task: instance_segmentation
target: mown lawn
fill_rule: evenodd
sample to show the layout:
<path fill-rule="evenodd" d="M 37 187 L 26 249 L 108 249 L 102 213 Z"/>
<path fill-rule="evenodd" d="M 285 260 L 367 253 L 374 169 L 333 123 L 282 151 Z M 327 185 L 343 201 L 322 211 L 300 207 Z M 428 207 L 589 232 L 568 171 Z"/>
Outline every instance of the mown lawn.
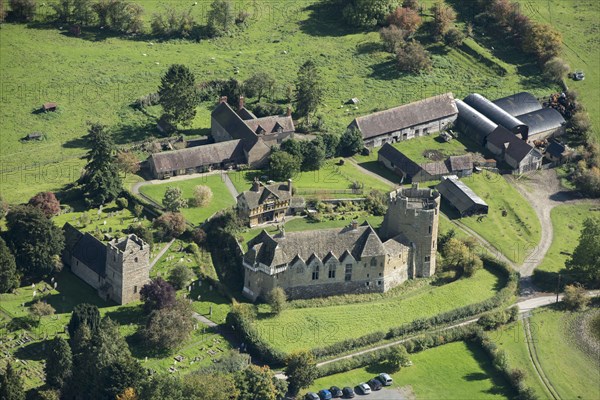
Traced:
<path fill-rule="evenodd" d="M 3 164 L 1 193 L 11 202 L 18 202 L 42 190 L 55 190 L 77 179 L 85 162 L 79 158 L 88 148 L 83 138 L 87 130 L 86 121 L 99 121 L 111 127 L 117 143 L 124 144 L 156 136 L 155 123 L 162 110 L 155 106 L 146 113 L 134 110 L 130 105 L 135 99 L 156 91 L 162 76 L 171 63 L 188 64 L 199 81 L 232 78 L 244 80 L 259 70 L 269 72 L 279 80 L 274 100 L 284 99 L 287 88 L 295 81 L 299 65 L 312 57 L 320 68 L 324 90 L 324 101 L 319 111 L 329 132 L 341 133 L 354 117 L 448 91 L 460 97 L 476 90 L 487 96 L 502 91 L 508 94 L 528 89 L 537 94 L 548 93 L 548 85 L 513 71 L 500 78 L 495 71 L 459 49 L 450 49 L 437 45 L 427 44 L 432 54 L 433 70 L 428 74 L 410 75 L 398 72 L 392 56 L 382 50 L 378 32 L 352 31 L 339 23 L 339 10 L 330 8 L 321 0 L 310 0 L 265 2 L 244 2 L 251 16 L 248 28 L 229 37 L 198 42 L 172 40 L 163 42 L 155 38 L 122 38 L 100 30 L 83 33 L 79 38 L 73 37 L 64 29 L 27 27 L 23 25 L 4 24 L 0 33 L 0 80 L 4 83 L 0 118 L 3 137 L 0 158 Z M 210 112 L 215 102 L 209 101 L 200 105 L 192 126 L 181 131 L 188 136 L 207 135 L 210 125 Z M 181 10 L 190 8 L 198 21 L 204 21 L 208 3 L 202 2 L 195 8 L 184 2 L 170 2 L 173 6 Z M 137 0 L 145 9 L 144 21 L 148 28 L 153 13 L 161 9 L 159 1 Z M 57 101 L 60 110 L 56 113 L 31 114 L 46 101 Z M 19 139 L 38 130 L 46 135 L 46 141 L 22 144 Z M 341 105 L 352 96 L 361 99 L 357 109 Z"/>
<path fill-rule="evenodd" d="M 510 398 L 513 394 L 505 379 L 494 370 L 490 360 L 479 346 L 463 342 L 455 342 L 409 355 L 413 365 L 391 375 L 394 381 L 390 388 L 394 389 L 409 386 L 415 397 L 421 399 L 497 399 Z M 385 365 L 373 365 L 317 379 L 308 390 L 315 391 L 335 385 L 341 387 L 348 386 L 353 387 L 372 378 L 380 372 L 388 372 Z"/>
<path fill-rule="evenodd" d="M 480 174 L 474 174 L 470 177 L 463 178 L 462 181 L 468 186 L 489 205 L 489 214 L 480 221 L 478 216 L 462 218 L 460 221 L 483 237 L 508 258 L 520 264 L 541 240 L 541 225 L 533 209 L 521 195 L 500 175 L 485 171 Z M 444 203 L 442 208 L 449 217 L 454 218 L 458 217 L 456 210 Z M 506 216 L 503 216 L 503 211 L 506 211 Z"/>
<path fill-rule="evenodd" d="M 188 202 L 189 207 L 181 209 L 182 213 L 191 224 L 200 224 L 215 213 L 221 210 L 234 205 L 235 201 L 226 186 L 220 174 L 204 176 L 192 179 L 145 185 L 140 188 L 140 192 L 156 201 L 157 203 L 162 204 L 162 200 L 166 191 L 170 187 L 177 187 L 181 189 L 184 197 Z M 194 192 L 195 186 L 204 185 L 211 188 L 213 195 L 211 201 L 206 207 L 196 207 L 192 206 L 194 198 Z"/>
<path fill-rule="evenodd" d="M 328 345 L 345 339 L 358 337 L 374 331 L 384 331 L 419 318 L 429 317 L 462 306 L 478 302 L 491 297 L 499 288 L 501 281 L 497 276 L 485 270 L 480 270 L 472 278 L 459 280 L 442 286 L 428 286 L 398 297 L 391 297 L 376 301 L 335 306 L 292 309 L 284 310 L 281 314 L 271 318 L 265 305 L 259 308 L 262 312 L 256 322 L 257 327 L 265 339 L 277 348 L 285 352 L 289 352 L 300 349 L 308 349 Z"/>
<path fill-rule="evenodd" d="M 550 308 L 545 308 L 535 311 L 531 319 L 532 334 L 542 368 L 561 398 L 568 399 L 600 399 L 600 362 L 590 354 L 584 353 L 577 345 L 576 331 L 577 317 L 581 314 L 554 310 Z"/>

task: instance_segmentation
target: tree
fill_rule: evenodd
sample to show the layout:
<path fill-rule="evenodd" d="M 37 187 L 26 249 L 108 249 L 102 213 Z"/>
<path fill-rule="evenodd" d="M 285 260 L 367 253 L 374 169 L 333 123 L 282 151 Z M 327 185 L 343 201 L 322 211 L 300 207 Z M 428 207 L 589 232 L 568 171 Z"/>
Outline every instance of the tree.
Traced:
<path fill-rule="evenodd" d="M 349 0 L 346 4 L 342 11 L 342 16 L 346 23 L 352 27 L 367 28 L 384 24 L 386 16 L 393 10 L 397 3 L 395 0 Z"/>
<path fill-rule="evenodd" d="M 140 217 L 142 216 L 144 207 L 140 204 L 136 204 L 134 207 L 133 212 L 135 216 L 139 218 Z"/>
<path fill-rule="evenodd" d="M 76 23 L 82 25 L 87 26 L 91 25 L 94 21 L 93 4 L 93 0 L 73 0 L 72 20 Z"/>
<path fill-rule="evenodd" d="M 559 56 L 562 48 L 562 34 L 550 25 L 532 22 L 527 33 L 523 38 L 522 43 L 523 51 L 534 55 L 540 63 L 543 63 L 551 58 Z"/>
<path fill-rule="evenodd" d="M 396 57 L 399 69 L 406 72 L 413 73 L 418 73 L 422 71 L 429 71 L 432 65 L 429 52 L 418 42 L 413 40 L 397 50 Z"/>
<path fill-rule="evenodd" d="M 420 26 L 422 22 L 421 18 L 416 10 L 409 8 L 397 7 L 394 12 L 387 16 L 387 20 L 388 24 L 393 25 L 406 32 L 410 35 L 416 32 Z"/>
<path fill-rule="evenodd" d="M 465 35 L 459 30 L 455 28 L 451 28 L 445 33 L 444 38 L 444 40 L 447 45 L 451 47 L 457 47 L 463 44 L 464 38 L 465 40 Z"/>
<path fill-rule="evenodd" d="M 137 400 L 139 399 L 134 388 L 128 387 L 121 393 L 116 396 L 116 400 Z"/>
<path fill-rule="evenodd" d="M 0 236 L 0 293 L 8 293 L 19 286 L 19 278 L 14 255 L 12 254 L 5 241 Z"/>
<path fill-rule="evenodd" d="M 570 272 L 578 274 L 584 280 L 594 284 L 600 283 L 600 218 L 596 217 L 586 218 L 583 224 L 583 229 L 580 236 L 578 244 L 571 257 L 566 263 L 566 267 Z"/>
<path fill-rule="evenodd" d="M 116 154 L 116 163 L 118 167 L 122 172 L 127 173 L 133 174 L 137 173 L 140 169 L 140 164 L 138 158 L 131 152 L 121 151 Z"/>
<path fill-rule="evenodd" d="M 588 112 L 580 111 L 575 113 L 569 121 L 570 127 L 574 134 L 582 135 L 586 135 L 592 127 Z"/>
<path fill-rule="evenodd" d="M 319 71 L 314 61 L 308 60 L 299 68 L 296 84 L 296 91 L 295 95 L 296 107 L 296 112 L 301 116 L 306 118 L 308 123 L 309 122 L 311 114 L 315 112 L 322 101 L 324 92 L 323 93 L 322 80 Z"/>
<path fill-rule="evenodd" d="M 567 74 L 570 70 L 569 65 L 561 58 L 557 57 L 553 57 L 544 63 L 543 68 L 543 72 L 545 77 L 550 80 L 558 83 L 562 82 Z"/>
<path fill-rule="evenodd" d="M 271 153 L 269 164 L 269 171 L 272 178 L 277 181 L 284 181 L 293 177 L 300 171 L 301 161 L 298 157 L 292 155 L 284 151 L 275 151 Z"/>
<path fill-rule="evenodd" d="M 565 286 L 563 299 L 562 299 L 566 306 L 568 308 L 572 310 L 582 310 L 586 308 L 589 303 L 590 299 L 587 295 L 584 287 L 579 284 Z"/>
<path fill-rule="evenodd" d="M 264 95 L 268 93 L 272 93 L 276 83 L 276 81 L 269 73 L 263 72 L 259 72 L 254 74 L 244 82 L 244 90 L 246 91 L 246 95 L 250 97 L 257 97 L 258 102 L 260 102 Z"/>
<path fill-rule="evenodd" d="M 138 223 L 134 225 L 129 225 L 125 232 L 129 234 L 135 234 L 139 238 L 140 238 L 145 242 L 152 247 L 153 245 L 153 233 L 150 228 Z"/>
<path fill-rule="evenodd" d="M 324 163 L 326 154 L 323 144 L 318 141 L 314 140 L 306 144 L 306 153 L 303 159 L 302 166 L 302 170 L 307 171 L 311 171 L 320 169 Z"/>
<path fill-rule="evenodd" d="M 100 324 L 100 313 L 97 306 L 86 303 L 79 303 L 73 310 L 68 326 L 68 332 L 71 339 L 75 337 L 76 332 L 84 326 L 88 329 L 91 335 L 96 333 Z"/>
<path fill-rule="evenodd" d="M 407 33 L 399 28 L 395 25 L 390 25 L 389 27 L 385 27 L 380 30 L 380 36 L 382 40 L 383 44 L 385 50 L 391 53 L 395 53 L 406 44 L 406 39 Z"/>
<path fill-rule="evenodd" d="M 71 19 L 72 14 L 71 5 L 71 0 L 59 0 L 58 2 L 49 4 L 55 13 L 54 17 L 57 22 L 69 23 Z"/>
<path fill-rule="evenodd" d="M 60 212 L 60 204 L 53 192 L 40 192 L 31 198 L 28 203 L 30 205 L 38 208 L 49 218 L 56 215 Z"/>
<path fill-rule="evenodd" d="M 188 338 L 193 328 L 193 322 L 191 306 L 186 300 L 178 300 L 172 306 L 156 309 L 149 316 L 147 324 L 143 332 L 143 336 L 148 342 L 150 346 L 156 347 L 164 351 L 173 351 L 183 344 Z"/>
<path fill-rule="evenodd" d="M 210 204 L 213 196 L 213 193 L 210 187 L 205 185 L 197 185 L 194 190 L 194 205 L 197 207 L 204 207 Z"/>
<path fill-rule="evenodd" d="M 38 301 L 33 304 L 29 307 L 29 311 L 31 315 L 38 318 L 38 322 L 43 316 L 55 315 L 54 314 L 56 310 L 49 304 L 43 301 Z"/>
<path fill-rule="evenodd" d="M 196 228 L 192 233 L 192 239 L 198 246 L 202 246 L 205 243 L 207 236 L 206 232 L 201 228 Z"/>
<path fill-rule="evenodd" d="M 388 208 L 387 203 L 387 198 L 386 194 L 381 192 L 377 190 L 372 190 L 367 196 L 365 203 L 365 207 L 371 215 L 380 216 L 384 216 Z"/>
<path fill-rule="evenodd" d="M 346 130 L 340 139 L 338 153 L 343 156 L 349 157 L 362 151 L 364 145 L 362 135 L 359 129 L 351 128 Z"/>
<path fill-rule="evenodd" d="M 416 11 L 419 11 L 421 7 L 418 2 L 418 0 L 404 0 L 402 4 L 402 7 L 405 8 L 409 8 Z"/>
<path fill-rule="evenodd" d="M 180 123 L 185 126 L 190 126 L 196 114 L 196 108 L 198 104 L 198 94 L 196 88 L 195 77 L 189 68 L 180 64 L 172 64 L 162 78 L 158 91 L 160 98 L 159 102 L 163 109 L 164 113 L 163 118 L 169 123 L 173 125 Z"/>
<path fill-rule="evenodd" d="M 36 0 L 9 0 L 10 10 L 9 17 L 13 20 L 19 22 L 29 22 L 33 20 L 35 16 L 36 8 Z"/>
<path fill-rule="evenodd" d="M 194 277 L 193 273 L 188 267 L 183 264 L 177 264 L 170 272 L 169 278 L 169 282 L 172 284 L 175 289 L 180 290 L 186 287 L 189 283 Z"/>
<path fill-rule="evenodd" d="M 9 231 L 6 236 L 7 244 L 15 258 L 17 269 L 25 281 L 38 280 L 52 273 L 56 268 L 56 258 L 62 253 L 64 246 L 64 236 L 63 231 L 44 215 L 40 209 L 29 206 L 14 206 L 7 215 L 6 222 Z"/>
<path fill-rule="evenodd" d="M 122 182 L 115 159 L 115 147 L 111 136 L 103 125 L 96 123 L 90 124 L 87 138 L 91 147 L 86 157 L 88 162 L 83 175 L 80 180 L 84 197 L 89 206 L 99 206 L 116 199 L 122 190 Z"/>
<path fill-rule="evenodd" d="M 25 391 L 21 379 L 19 375 L 13 368 L 12 364 L 9 362 L 4 372 L 0 374 L 0 399 L 5 400 L 25 400 Z"/>
<path fill-rule="evenodd" d="M 183 198 L 183 194 L 182 190 L 178 187 L 168 187 L 162 199 L 162 203 L 166 210 L 172 212 L 178 212 L 182 208 L 187 208 L 187 200 Z"/>
<path fill-rule="evenodd" d="M 410 361 L 408 353 L 406 349 L 403 345 L 393 346 L 390 353 L 387 358 L 387 362 L 394 371 L 399 371 L 403 367 L 410 365 Z"/>
<path fill-rule="evenodd" d="M 92 5 L 92 9 L 96 12 L 100 25 L 115 31 L 129 33 L 135 33 L 140 32 L 143 28 L 142 18 L 143 8 L 135 3 L 129 3 L 124 0 L 100 0 Z"/>
<path fill-rule="evenodd" d="M 164 280 L 160 276 L 142 287 L 140 294 L 141 299 L 144 303 L 144 309 L 147 314 L 151 313 L 153 311 L 173 306 L 175 304 L 176 298 L 175 290 L 172 285 Z"/>
<path fill-rule="evenodd" d="M 275 384 L 279 379 L 275 377 L 271 369 L 267 366 L 262 367 L 254 365 L 250 365 L 238 373 L 236 377 L 237 386 L 240 392 L 237 398 L 239 400 L 253 400 L 257 399 L 266 400 L 277 400 L 281 399 L 285 396 L 285 392 L 281 393 L 281 389 Z"/>
<path fill-rule="evenodd" d="M 51 343 L 48 356 L 44 368 L 46 379 L 46 383 L 50 386 L 59 390 L 63 388 L 69 380 L 72 373 L 72 362 L 73 364 L 71 348 L 65 339 L 57 335 Z"/>
<path fill-rule="evenodd" d="M 433 15 L 432 27 L 433 29 L 433 34 L 436 40 L 440 40 L 456 20 L 456 13 L 452 7 L 441 2 L 437 2 L 429 9 Z"/>
<path fill-rule="evenodd" d="M 287 375 L 289 387 L 292 393 L 296 393 L 301 389 L 305 388 L 311 385 L 318 375 L 315 358 L 312 352 L 308 351 L 299 351 L 289 355 L 286 360 L 286 365 L 285 374 Z"/>
<path fill-rule="evenodd" d="M 124 197 L 121 197 L 117 199 L 116 203 L 119 207 L 122 210 L 127 208 L 129 204 L 128 199 Z"/>
<path fill-rule="evenodd" d="M 207 17 L 208 28 L 211 36 L 222 36 L 229 33 L 232 29 L 235 23 L 235 12 L 233 3 L 229 0 L 214 0 L 211 4 Z"/>
<path fill-rule="evenodd" d="M 337 154 L 337 150 L 340 140 L 340 136 L 329 133 L 323 133 L 316 138 L 321 139 L 323 143 L 323 146 L 325 150 L 325 155 L 326 159 L 333 158 Z"/>
<path fill-rule="evenodd" d="M 153 15 L 151 23 L 151 28 L 153 35 L 159 36 L 176 37 L 181 37 L 186 38 L 190 36 L 196 26 L 193 16 L 190 9 L 179 11 L 174 8 L 174 7 L 166 5 L 162 11 Z"/>
<path fill-rule="evenodd" d="M 266 295 L 266 300 L 270 307 L 273 314 L 280 314 L 286 306 L 287 298 L 285 291 L 280 286 L 276 286 Z"/>
<path fill-rule="evenodd" d="M 574 182 L 579 190 L 584 194 L 591 197 L 600 197 L 600 168 L 593 166 L 590 168 L 582 168 L 578 165 L 577 171 L 574 175 Z M 584 161 L 580 161 L 581 164 Z"/>
<path fill-rule="evenodd" d="M 164 238 L 175 238 L 180 236 L 185 232 L 186 228 L 186 222 L 184 216 L 180 213 L 170 212 L 162 214 L 159 218 L 155 219 L 153 225 L 155 229 L 159 230 Z"/>

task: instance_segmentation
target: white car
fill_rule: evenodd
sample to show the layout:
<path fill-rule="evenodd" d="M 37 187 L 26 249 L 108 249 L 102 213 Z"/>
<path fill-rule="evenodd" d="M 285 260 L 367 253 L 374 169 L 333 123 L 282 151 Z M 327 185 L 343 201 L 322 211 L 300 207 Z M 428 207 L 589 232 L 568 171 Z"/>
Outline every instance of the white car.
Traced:
<path fill-rule="evenodd" d="M 388 386 L 392 385 L 393 381 L 392 377 L 389 374 L 385 373 L 380 373 L 377 377 L 377 378 L 384 386 Z"/>
<path fill-rule="evenodd" d="M 364 395 L 369 394 L 371 393 L 371 389 L 369 385 L 368 384 L 363 382 L 358 385 L 358 391 L 362 393 Z"/>

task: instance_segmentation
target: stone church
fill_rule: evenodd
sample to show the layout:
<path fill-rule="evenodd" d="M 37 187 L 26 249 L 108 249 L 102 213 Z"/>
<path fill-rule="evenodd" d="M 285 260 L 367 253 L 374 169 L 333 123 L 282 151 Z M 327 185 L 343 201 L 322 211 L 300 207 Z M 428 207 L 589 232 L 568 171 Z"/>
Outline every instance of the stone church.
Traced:
<path fill-rule="evenodd" d="M 75 275 L 97 290 L 99 296 L 107 300 L 111 300 L 119 304 L 125 304 L 139 299 L 139 292 L 143 286 L 150 281 L 149 275 L 150 269 L 150 246 L 138 237 L 132 234 L 120 239 L 113 239 L 105 244 L 89 233 L 83 233 L 67 222 L 63 228 L 65 236 L 65 248 L 63 254 L 63 262 L 69 266 Z"/>
<path fill-rule="evenodd" d="M 416 183 L 411 188 L 401 188 L 389 194 L 388 209 L 379 233 L 367 223 L 360 225 L 355 222 L 343 228 L 325 229 L 294 232 L 286 232 L 282 229 L 275 236 L 263 231 L 248 242 L 248 250 L 243 257 L 244 274 L 244 295 L 253 301 L 278 286 L 283 288 L 290 299 L 306 298 L 354 293 L 385 292 L 409 279 L 432 276 L 436 270 L 436 250 L 439 218 L 440 196 L 436 190 L 420 189 Z"/>

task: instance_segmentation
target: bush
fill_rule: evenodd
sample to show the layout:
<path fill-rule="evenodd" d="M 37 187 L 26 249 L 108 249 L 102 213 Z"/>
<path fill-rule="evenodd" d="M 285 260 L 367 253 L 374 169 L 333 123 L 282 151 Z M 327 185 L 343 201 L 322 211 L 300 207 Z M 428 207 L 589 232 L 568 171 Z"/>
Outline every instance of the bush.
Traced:
<path fill-rule="evenodd" d="M 349 26 L 361 28 L 368 28 L 384 24 L 385 18 L 394 8 L 396 1 L 390 0 L 352 0 L 347 2 L 342 11 L 342 16 L 344 20 Z"/>
<path fill-rule="evenodd" d="M 14 21 L 19 22 L 29 22 L 33 20 L 35 16 L 36 6 L 36 0 L 9 0 L 10 7 L 9 18 Z"/>
<path fill-rule="evenodd" d="M 590 299 L 587 295 L 584 287 L 578 284 L 568 285 L 565 287 L 563 299 L 562 299 L 565 305 L 568 309 L 575 310 L 582 310 L 586 308 L 589 303 Z"/>
<path fill-rule="evenodd" d="M 266 300 L 270 307 L 273 314 L 279 314 L 285 308 L 287 300 L 286 294 L 284 290 L 280 287 L 275 287 L 270 291 L 266 297 Z"/>
<path fill-rule="evenodd" d="M 465 36 L 462 32 L 455 28 L 451 28 L 446 32 L 444 36 L 444 40 L 447 45 L 451 47 L 457 47 L 462 45 L 465 38 Z"/>
<path fill-rule="evenodd" d="M 28 203 L 30 205 L 38 208 L 43 212 L 46 217 L 50 218 L 60 213 L 60 203 L 57 199 L 54 193 L 50 192 L 40 192 L 31 198 Z"/>
<path fill-rule="evenodd" d="M 389 25 L 393 25 L 410 35 L 414 33 L 418 29 L 422 22 L 421 18 L 418 13 L 418 12 L 410 8 L 398 7 L 395 11 L 388 15 L 386 19 Z"/>
<path fill-rule="evenodd" d="M 413 40 L 414 41 L 409 42 L 404 46 L 397 49 L 396 52 L 396 57 L 398 68 L 402 71 L 412 73 L 418 73 L 422 71 L 428 71 L 431 69 L 432 65 L 429 52 L 425 50 L 421 44 Z"/>
<path fill-rule="evenodd" d="M 197 185 L 194 190 L 194 205 L 197 207 L 203 207 L 207 206 L 211 202 L 213 195 L 212 191 L 210 187 L 205 185 Z"/>
<path fill-rule="evenodd" d="M 117 199 L 116 202 L 120 209 L 125 209 L 129 206 L 127 198 L 121 197 Z"/>
<path fill-rule="evenodd" d="M 401 29 L 394 25 L 390 25 L 392 26 L 382 28 L 379 33 L 385 50 L 391 53 L 395 53 L 402 47 L 406 44 L 406 40 L 407 32 Z"/>
<path fill-rule="evenodd" d="M 182 264 L 177 264 L 170 272 L 169 277 L 169 281 L 175 289 L 180 290 L 185 288 L 194 277 L 193 272 L 186 266 Z"/>
<path fill-rule="evenodd" d="M 562 83 L 565 77 L 570 69 L 569 65 L 562 58 L 554 57 L 544 63 L 543 68 L 543 72 L 546 78 L 550 80 L 558 83 Z"/>
<path fill-rule="evenodd" d="M 178 237 L 185 232 L 186 228 L 186 222 L 184 216 L 180 213 L 169 212 L 162 215 L 154 221 L 153 225 L 155 229 L 159 230 L 163 237 L 167 239 L 174 238 Z"/>
<path fill-rule="evenodd" d="M 282 106 L 278 104 L 264 103 L 257 103 L 252 106 L 252 111 L 258 118 L 270 116 L 275 115 L 282 115 L 286 113 L 286 109 Z"/>

